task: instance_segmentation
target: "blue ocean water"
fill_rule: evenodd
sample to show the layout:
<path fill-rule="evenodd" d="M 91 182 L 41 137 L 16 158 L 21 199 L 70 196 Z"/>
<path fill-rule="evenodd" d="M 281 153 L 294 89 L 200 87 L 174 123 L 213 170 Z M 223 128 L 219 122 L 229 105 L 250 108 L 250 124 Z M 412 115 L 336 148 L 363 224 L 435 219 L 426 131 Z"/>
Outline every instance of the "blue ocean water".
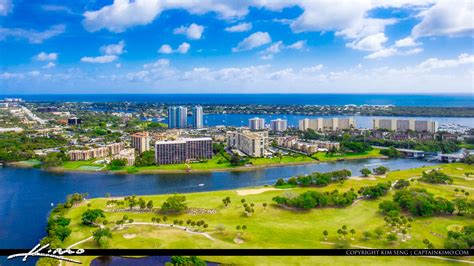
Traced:
<path fill-rule="evenodd" d="M 466 107 L 474 107 L 474 93 L 469 94 L 420 94 L 416 95 L 410 94 L 99 94 L 49 94 L 27 95 L 0 95 L 0 98 L 9 97 L 20 97 L 28 101 L 59 101 L 82 102 L 118 102 L 122 101 L 141 102 L 154 102 L 178 104 L 194 104 L 198 103 L 203 104 L 249 104 L 302 105 L 343 105 L 350 104 L 361 105 L 365 104 L 372 105 L 420 106 Z"/>

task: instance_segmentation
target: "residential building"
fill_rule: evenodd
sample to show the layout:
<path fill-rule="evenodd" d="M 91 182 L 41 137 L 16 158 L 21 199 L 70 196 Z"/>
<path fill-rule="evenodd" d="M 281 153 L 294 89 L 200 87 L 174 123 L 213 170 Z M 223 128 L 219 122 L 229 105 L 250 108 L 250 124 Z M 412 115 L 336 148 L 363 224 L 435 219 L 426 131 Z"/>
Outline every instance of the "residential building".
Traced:
<path fill-rule="evenodd" d="M 139 154 L 144 153 L 142 152 L 146 151 L 150 150 L 150 137 L 148 132 L 138 132 L 131 135 L 131 147 L 138 151 Z"/>
<path fill-rule="evenodd" d="M 397 131 L 404 132 L 408 130 L 419 132 L 428 132 L 433 133 L 438 130 L 438 125 L 437 121 L 427 120 L 403 119 L 379 119 L 375 118 L 377 119 L 373 119 L 373 129 L 384 129 L 393 131 Z"/>
<path fill-rule="evenodd" d="M 278 119 L 272 120 L 271 121 L 271 125 L 270 127 L 272 131 L 281 132 L 286 131 L 287 129 L 287 120 L 283 120 L 279 118 Z"/>
<path fill-rule="evenodd" d="M 199 129 L 203 128 L 203 110 L 202 106 L 194 106 L 192 110 L 193 128 Z"/>
<path fill-rule="evenodd" d="M 265 155 L 268 148 L 268 131 L 259 131 L 255 132 L 245 131 L 233 131 L 231 132 L 227 132 L 226 136 L 227 140 L 227 144 L 230 148 L 234 148 L 239 150 L 249 156 L 254 157 L 262 157 Z"/>
<path fill-rule="evenodd" d="M 187 128 L 187 109 L 186 107 L 178 106 L 170 106 L 168 109 L 168 128 Z"/>
<path fill-rule="evenodd" d="M 125 160 L 127 166 L 131 166 L 134 165 L 135 161 L 135 150 L 133 149 L 125 149 L 121 151 L 116 155 L 112 157 L 114 158 L 112 159 L 118 159 Z"/>
<path fill-rule="evenodd" d="M 67 120 L 68 125 L 80 125 L 82 121 L 80 121 L 82 120 L 76 117 L 71 117 L 73 118 L 68 118 L 68 122 Z"/>
<path fill-rule="evenodd" d="M 356 124 L 354 118 L 327 118 L 329 119 L 318 118 L 312 119 L 306 118 L 299 121 L 299 129 L 303 131 L 310 129 L 317 131 L 332 131 L 348 129 L 352 129 L 356 128 Z"/>
<path fill-rule="evenodd" d="M 158 165 L 171 164 L 176 164 L 188 162 L 212 159 L 212 139 L 207 137 L 203 138 L 186 138 L 180 139 L 173 141 L 157 141 L 155 144 L 155 160 Z"/>
<path fill-rule="evenodd" d="M 256 117 L 254 118 L 249 119 L 249 129 L 253 131 L 259 130 L 263 130 L 265 127 L 265 119 Z"/>
<path fill-rule="evenodd" d="M 68 155 L 71 161 L 78 161 L 87 160 L 95 158 L 103 158 L 108 156 L 112 156 L 120 153 L 124 148 L 124 144 L 120 142 L 121 143 L 116 143 L 110 144 L 96 148 L 80 150 L 72 150 L 68 152 Z"/>

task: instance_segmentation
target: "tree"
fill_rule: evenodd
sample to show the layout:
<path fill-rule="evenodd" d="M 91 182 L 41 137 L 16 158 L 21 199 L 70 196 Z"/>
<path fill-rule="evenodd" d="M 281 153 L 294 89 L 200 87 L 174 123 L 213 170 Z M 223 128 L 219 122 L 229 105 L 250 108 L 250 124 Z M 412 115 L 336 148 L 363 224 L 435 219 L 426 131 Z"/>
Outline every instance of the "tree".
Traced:
<path fill-rule="evenodd" d="M 268 203 L 263 203 L 262 205 L 264 209 L 265 212 L 267 205 L 267 204 Z"/>
<path fill-rule="evenodd" d="M 178 195 L 174 195 L 170 197 L 162 204 L 160 211 L 164 213 L 172 212 L 175 213 L 181 213 L 186 210 L 187 210 L 186 198 L 187 197 Z"/>
<path fill-rule="evenodd" d="M 368 177 L 371 173 L 371 172 L 368 168 L 364 168 L 360 170 L 360 172 L 364 177 Z"/>
<path fill-rule="evenodd" d="M 149 210 L 152 210 L 153 208 L 153 201 L 151 200 L 149 200 L 146 206 Z"/>
<path fill-rule="evenodd" d="M 389 147 L 388 149 L 384 149 L 380 150 L 380 152 L 381 154 L 386 156 L 390 158 L 397 158 L 401 157 L 401 153 L 393 147 Z"/>
<path fill-rule="evenodd" d="M 101 247 L 106 247 L 108 246 L 108 242 L 106 238 L 112 238 L 112 234 L 109 228 L 101 228 L 99 229 L 93 233 L 93 238 L 96 243 Z"/>
<path fill-rule="evenodd" d="M 188 257 L 178 256 L 173 256 L 172 255 L 171 260 L 169 263 L 172 265 L 183 266 L 191 265 L 194 266 L 205 266 L 206 264 L 206 262 L 199 258 L 195 256 Z M 168 263 L 165 264 L 168 265 Z"/>
<path fill-rule="evenodd" d="M 452 178 L 445 174 L 440 171 L 434 170 L 433 170 L 429 172 L 423 172 L 422 176 L 420 179 L 421 181 L 429 183 L 442 184 L 452 184 L 453 180 Z"/>
<path fill-rule="evenodd" d="M 60 152 L 50 152 L 52 153 L 48 153 L 42 160 L 44 168 L 45 167 L 53 167 L 62 165 L 67 159 L 64 153 Z"/>
<path fill-rule="evenodd" d="M 323 231 L 324 239 L 326 242 L 328 238 L 328 231 L 326 230 Z"/>
<path fill-rule="evenodd" d="M 231 202 L 231 201 L 230 197 L 227 197 L 222 200 L 222 201 L 225 207 L 227 207 Z"/>
<path fill-rule="evenodd" d="M 379 240 L 384 233 L 384 230 L 380 227 L 379 227 L 375 229 L 374 232 L 377 236 L 377 240 L 378 238 Z"/>
<path fill-rule="evenodd" d="M 91 225 L 95 223 L 99 218 L 105 218 L 105 215 L 103 210 L 99 209 L 92 209 L 94 210 L 89 209 L 85 211 L 81 216 L 82 223 L 85 225 Z"/>
<path fill-rule="evenodd" d="M 387 235 L 387 239 L 388 241 L 393 243 L 394 242 L 398 239 L 396 235 L 397 234 L 391 233 Z"/>
<path fill-rule="evenodd" d="M 356 232 L 355 229 L 351 229 L 350 232 L 352 236 L 351 240 L 354 240 L 354 236 Z"/>
<path fill-rule="evenodd" d="M 138 156 L 135 161 L 135 166 L 139 167 L 148 166 L 152 166 L 156 164 L 155 161 L 155 156 L 154 151 L 150 150 L 149 151 L 145 151 Z"/>
<path fill-rule="evenodd" d="M 386 167 L 382 165 L 378 167 L 373 169 L 373 172 L 378 175 L 382 175 L 389 171 L 389 168 Z"/>
<path fill-rule="evenodd" d="M 364 231 L 363 234 L 365 242 L 366 241 L 372 236 L 372 233 L 369 231 Z"/>
<path fill-rule="evenodd" d="M 277 186 L 282 186 L 286 184 L 286 183 L 283 178 L 280 178 L 276 181 L 275 186 L 279 187 Z"/>
<path fill-rule="evenodd" d="M 125 166 L 126 166 L 127 162 L 127 160 L 125 159 L 113 159 L 113 161 L 112 159 L 110 163 L 110 167 L 113 171 L 115 169 L 119 169 Z"/>
<path fill-rule="evenodd" d="M 395 182 L 397 183 L 394 184 L 394 188 L 397 189 L 403 189 L 408 187 L 409 185 L 410 187 L 410 182 L 406 180 L 402 179 L 399 180 Z"/>

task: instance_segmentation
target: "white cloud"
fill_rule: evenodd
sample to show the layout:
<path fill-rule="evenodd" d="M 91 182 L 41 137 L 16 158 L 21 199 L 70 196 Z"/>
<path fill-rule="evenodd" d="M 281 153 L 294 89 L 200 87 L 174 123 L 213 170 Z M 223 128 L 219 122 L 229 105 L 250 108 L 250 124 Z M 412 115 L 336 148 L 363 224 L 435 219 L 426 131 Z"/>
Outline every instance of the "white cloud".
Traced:
<path fill-rule="evenodd" d="M 436 58 L 431 58 L 417 65 L 417 68 L 426 71 L 426 70 L 430 70 L 446 68 L 452 68 L 467 64 L 471 64 L 471 68 L 473 67 L 472 64 L 474 64 L 474 55 L 464 53 L 459 55 L 456 59 L 446 59 L 444 60 Z"/>
<path fill-rule="evenodd" d="M 124 50 L 125 44 L 125 43 L 123 40 L 116 44 L 114 44 L 106 45 L 101 47 L 100 50 L 103 54 L 108 55 L 119 55 L 125 52 Z"/>
<path fill-rule="evenodd" d="M 40 76 L 41 72 L 39 71 L 33 70 L 35 71 L 32 71 L 28 72 L 29 75 L 35 77 L 36 77 Z"/>
<path fill-rule="evenodd" d="M 177 49 L 178 52 L 182 54 L 183 54 L 187 53 L 190 47 L 190 44 L 186 42 L 183 42 Z"/>
<path fill-rule="evenodd" d="M 173 50 L 170 45 L 166 44 L 164 44 L 159 48 L 158 52 L 164 54 L 170 54 L 174 51 Z"/>
<path fill-rule="evenodd" d="M 160 14 L 163 9 L 162 5 L 162 1 L 136 0 L 135 1 L 121 0 L 115 0 L 112 5 L 105 6 L 96 11 L 86 11 L 84 14 L 83 26 L 89 31 L 97 31 L 105 28 L 113 32 L 124 32 L 127 28 L 138 25 L 145 25 L 151 22 Z"/>
<path fill-rule="evenodd" d="M 49 62 L 49 63 L 43 66 L 42 68 L 45 69 L 49 69 L 54 67 L 57 65 L 53 62 Z"/>
<path fill-rule="evenodd" d="M 38 44 L 48 39 L 56 36 L 61 34 L 65 32 L 65 25 L 59 24 L 61 25 L 55 25 L 44 31 L 38 31 L 29 29 L 13 28 L 5 28 L 0 26 L 0 41 L 8 37 L 12 37 L 20 39 L 26 39 L 31 43 Z"/>
<path fill-rule="evenodd" d="M 191 39 L 196 40 L 200 39 L 204 30 L 204 28 L 203 26 L 192 23 L 192 24 L 186 27 L 187 26 L 182 26 L 178 28 L 174 29 L 173 33 L 176 34 L 182 34 L 187 36 L 187 38 Z"/>
<path fill-rule="evenodd" d="M 282 50 L 287 49 L 300 50 L 304 48 L 306 44 L 306 41 L 304 41 L 300 40 L 290 45 L 286 45 L 281 41 L 274 43 L 266 49 L 260 53 L 263 55 L 260 58 L 263 60 L 268 60 L 273 59 L 273 55 L 276 54 L 280 53 Z"/>
<path fill-rule="evenodd" d="M 52 61 L 57 60 L 58 56 L 58 54 L 56 53 L 52 53 L 40 52 L 39 54 L 35 56 L 36 60 L 43 61 Z"/>
<path fill-rule="evenodd" d="M 159 59 L 155 62 L 150 64 L 145 64 L 144 63 L 143 68 L 147 69 L 148 68 L 155 68 L 166 67 L 170 65 L 170 61 L 167 59 Z"/>
<path fill-rule="evenodd" d="M 313 73 L 318 72 L 323 69 L 324 66 L 321 64 L 320 64 L 310 67 L 303 68 L 302 71 L 304 73 Z"/>
<path fill-rule="evenodd" d="M 118 63 L 114 66 L 117 68 L 121 68 L 122 65 L 119 63 Z"/>
<path fill-rule="evenodd" d="M 13 5 L 12 0 L 0 0 L 0 16 L 5 16 L 9 13 L 10 13 L 13 8 Z"/>
<path fill-rule="evenodd" d="M 166 54 L 171 54 L 175 52 L 183 54 L 186 54 L 189 50 L 191 46 L 189 43 L 185 42 L 184 42 L 180 44 L 176 50 L 172 50 L 174 49 L 169 45 L 167 44 L 163 44 L 158 51 L 159 53 Z"/>
<path fill-rule="evenodd" d="M 423 51 L 423 49 L 421 48 L 415 48 L 407 50 L 400 50 L 394 47 L 388 47 L 390 48 L 385 48 L 372 53 L 364 57 L 364 58 L 369 59 L 376 59 L 390 57 L 392 56 L 399 55 L 403 56 L 417 54 Z"/>
<path fill-rule="evenodd" d="M 388 40 L 384 33 L 379 33 L 371 35 L 370 35 L 362 39 L 346 44 L 346 46 L 351 48 L 353 49 L 367 51 L 375 51 L 379 50 L 383 48 L 383 44 Z"/>
<path fill-rule="evenodd" d="M 414 39 L 410 37 L 407 37 L 396 41 L 395 44 L 396 47 L 409 47 L 421 45 L 421 43 L 417 43 Z"/>
<path fill-rule="evenodd" d="M 397 49 L 393 48 L 386 48 L 377 51 L 366 56 L 364 57 L 368 59 L 373 59 L 389 57 L 394 55 L 397 53 Z"/>
<path fill-rule="evenodd" d="M 459 36 L 461 35 L 474 36 L 474 25 L 473 21 L 474 13 L 474 2 L 468 0 L 455 2 L 447 0 L 441 0 L 427 10 L 423 10 L 418 16 L 422 18 L 421 22 L 412 29 L 412 35 L 416 38 L 427 36 Z"/>
<path fill-rule="evenodd" d="M 299 50 L 304 48 L 306 44 L 306 41 L 305 41 L 302 40 L 298 41 L 288 46 L 287 47 L 287 48 L 292 49 Z"/>
<path fill-rule="evenodd" d="M 253 49 L 260 46 L 267 44 L 271 42 L 271 38 L 269 34 L 266 32 L 255 32 L 243 40 L 234 48 L 231 50 L 234 52 L 249 50 Z"/>
<path fill-rule="evenodd" d="M 81 60 L 81 62 L 92 63 L 109 63 L 114 61 L 118 59 L 119 58 L 115 55 L 102 55 L 104 56 L 90 57 L 83 57 L 79 60 Z"/>
<path fill-rule="evenodd" d="M 225 31 L 230 32 L 244 32 L 248 31 L 252 29 L 252 24 L 250 23 L 241 23 L 236 25 L 228 27 L 225 28 Z"/>

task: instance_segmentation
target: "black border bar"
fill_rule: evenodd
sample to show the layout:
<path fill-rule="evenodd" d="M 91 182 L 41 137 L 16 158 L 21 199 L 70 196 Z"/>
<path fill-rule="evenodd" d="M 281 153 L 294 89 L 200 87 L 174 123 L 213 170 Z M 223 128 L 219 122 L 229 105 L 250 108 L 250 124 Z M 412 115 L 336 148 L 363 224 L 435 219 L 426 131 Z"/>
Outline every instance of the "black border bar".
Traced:
<path fill-rule="evenodd" d="M 474 249 L 89 249 L 83 250 L 83 254 L 77 254 L 78 249 L 70 249 L 71 253 L 64 253 L 64 257 L 71 256 L 453 256 L 457 257 L 468 256 L 474 256 Z M 22 253 L 28 253 L 32 249 L 0 249 L 0 256 L 7 256 Z M 68 255 L 72 253 L 76 255 Z"/>

